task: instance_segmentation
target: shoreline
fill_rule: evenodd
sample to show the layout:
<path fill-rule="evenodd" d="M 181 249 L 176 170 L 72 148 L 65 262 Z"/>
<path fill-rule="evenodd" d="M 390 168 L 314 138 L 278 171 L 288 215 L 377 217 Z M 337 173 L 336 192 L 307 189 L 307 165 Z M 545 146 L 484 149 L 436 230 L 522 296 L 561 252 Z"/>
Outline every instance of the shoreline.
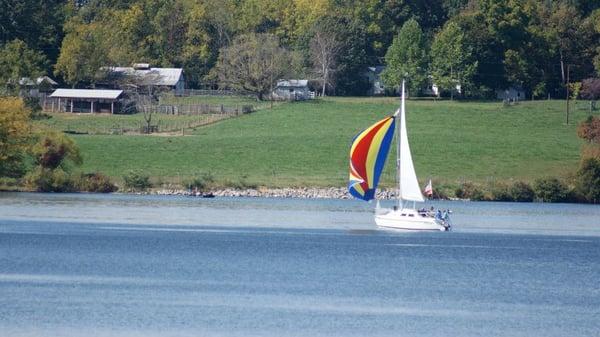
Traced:
<path fill-rule="evenodd" d="M 144 192 L 139 192 L 136 194 L 161 195 L 174 195 L 204 198 L 209 197 L 251 197 L 274 198 L 300 198 L 304 199 L 308 198 L 315 199 L 353 199 L 346 188 L 333 187 L 325 188 L 319 188 L 304 187 L 300 188 L 269 188 L 247 189 L 238 189 L 230 188 L 210 190 L 202 192 L 198 192 L 180 189 L 161 189 Z M 377 190 L 376 198 L 385 200 L 394 199 L 396 195 L 395 190 Z"/>

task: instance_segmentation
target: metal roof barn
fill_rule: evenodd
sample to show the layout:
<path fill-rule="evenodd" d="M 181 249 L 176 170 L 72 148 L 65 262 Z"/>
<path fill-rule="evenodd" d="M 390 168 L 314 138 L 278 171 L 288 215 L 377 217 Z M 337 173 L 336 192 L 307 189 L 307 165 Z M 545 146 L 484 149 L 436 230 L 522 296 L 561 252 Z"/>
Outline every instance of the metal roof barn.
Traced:
<path fill-rule="evenodd" d="M 81 89 L 57 89 L 49 96 L 51 100 L 50 103 L 51 106 L 50 111 L 67 112 L 89 112 L 93 113 L 98 112 L 106 112 L 115 113 L 115 102 L 118 109 L 118 100 L 124 91 L 120 90 Z M 48 110 L 48 103 L 46 103 L 46 109 Z"/>

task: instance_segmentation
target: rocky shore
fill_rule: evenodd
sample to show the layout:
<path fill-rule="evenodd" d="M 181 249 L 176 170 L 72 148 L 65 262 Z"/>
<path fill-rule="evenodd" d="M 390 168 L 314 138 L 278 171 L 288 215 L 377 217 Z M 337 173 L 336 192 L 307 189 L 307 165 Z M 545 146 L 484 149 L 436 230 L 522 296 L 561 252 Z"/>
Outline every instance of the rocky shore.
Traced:
<path fill-rule="evenodd" d="M 351 197 L 346 188 L 341 188 L 331 187 L 329 188 L 269 188 L 247 189 L 235 189 L 229 188 L 200 192 L 177 189 L 161 189 L 150 192 L 148 194 L 165 195 L 178 195 L 198 197 L 256 197 L 279 198 L 320 198 L 343 199 L 350 199 Z M 395 191 L 391 190 L 379 190 L 377 193 L 377 199 L 391 199 L 395 197 Z"/>

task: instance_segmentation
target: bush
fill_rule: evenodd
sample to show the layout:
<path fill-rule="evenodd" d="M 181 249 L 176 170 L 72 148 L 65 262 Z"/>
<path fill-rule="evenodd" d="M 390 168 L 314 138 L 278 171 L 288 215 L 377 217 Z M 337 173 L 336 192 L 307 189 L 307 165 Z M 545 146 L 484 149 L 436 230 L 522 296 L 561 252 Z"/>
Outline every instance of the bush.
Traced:
<path fill-rule="evenodd" d="M 510 189 L 510 195 L 513 201 L 522 202 L 533 202 L 535 195 L 535 193 L 531 186 L 527 183 L 518 181 L 513 184 Z"/>
<path fill-rule="evenodd" d="M 0 191 L 11 191 L 18 190 L 19 186 L 19 182 L 17 179 L 9 177 L 0 177 Z"/>
<path fill-rule="evenodd" d="M 595 203 L 600 202 L 600 158 L 588 158 L 583 160 L 577 174 L 577 188 L 579 192 L 588 202 Z"/>
<path fill-rule="evenodd" d="M 130 171 L 128 174 L 123 177 L 125 185 L 128 189 L 137 190 L 145 190 L 152 187 L 149 176 L 134 171 Z"/>
<path fill-rule="evenodd" d="M 77 183 L 79 191 L 93 192 L 100 193 L 109 193 L 117 191 L 118 187 L 112 182 L 111 182 L 110 178 L 100 173 L 91 173 L 87 174 L 82 174 L 79 179 Z"/>
<path fill-rule="evenodd" d="M 431 197 L 431 199 L 438 200 L 447 200 L 449 199 L 447 190 L 442 188 L 437 188 L 433 190 L 433 194 Z"/>
<path fill-rule="evenodd" d="M 194 190 L 203 191 L 208 190 L 214 187 L 214 183 L 215 181 L 214 176 L 209 171 L 208 173 L 204 173 L 199 176 L 195 177 L 190 181 L 186 184 L 190 190 Z"/>
<path fill-rule="evenodd" d="M 229 181 L 225 181 L 224 185 L 231 188 L 243 190 L 244 189 L 255 189 L 259 186 L 257 184 L 251 183 L 247 181 L 247 176 L 244 175 L 237 180 L 233 181 L 227 180 Z"/>
<path fill-rule="evenodd" d="M 455 194 L 457 198 L 464 199 L 468 199 L 476 201 L 486 200 L 485 199 L 484 193 L 477 187 L 472 183 L 466 182 L 460 185 L 460 187 L 456 189 Z"/>
<path fill-rule="evenodd" d="M 40 192 L 73 192 L 77 190 L 76 183 L 68 173 L 59 168 L 55 170 L 39 167 L 27 175 L 25 179 L 28 186 L 33 189 Z"/>
<path fill-rule="evenodd" d="M 493 185 L 491 189 L 491 199 L 495 201 L 512 201 L 514 200 L 509 187 L 507 184 L 502 183 L 498 183 L 494 185 Z"/>
<path fill-rule="evenodd" d="M 569 191 L 566 185 L 557 178 L 545 178 L 543 179 L 539 179 L 535 181 L 534 188 L 536 198 L 542 201 L 547 202 L 562 202 L 567 200 L 569 195 Z"/>

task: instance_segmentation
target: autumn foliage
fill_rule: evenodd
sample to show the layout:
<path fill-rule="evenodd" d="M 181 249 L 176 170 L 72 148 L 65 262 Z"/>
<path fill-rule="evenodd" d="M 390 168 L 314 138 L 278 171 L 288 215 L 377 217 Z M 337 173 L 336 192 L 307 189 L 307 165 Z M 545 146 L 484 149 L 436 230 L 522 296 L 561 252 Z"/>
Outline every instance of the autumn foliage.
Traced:
<path fill-rule="evenodd" d="M 588 119 L 580 124 L 577 129 L 577 135 L 581 138 L 585 140 L 590 143 L 600 144 L 600 117 L 590 116 L 589 115 Z"/>
<path fill-rule="evenodd" d="M 30 133 L 30 127 L 29 112 L 22 99 L 11 97 L 6 98 L 0 98 L 0 176 L 7 176 L 11 177 L 18 176 L 23 173 L 23 165 L 22 161 L 29 143 Z"/>

